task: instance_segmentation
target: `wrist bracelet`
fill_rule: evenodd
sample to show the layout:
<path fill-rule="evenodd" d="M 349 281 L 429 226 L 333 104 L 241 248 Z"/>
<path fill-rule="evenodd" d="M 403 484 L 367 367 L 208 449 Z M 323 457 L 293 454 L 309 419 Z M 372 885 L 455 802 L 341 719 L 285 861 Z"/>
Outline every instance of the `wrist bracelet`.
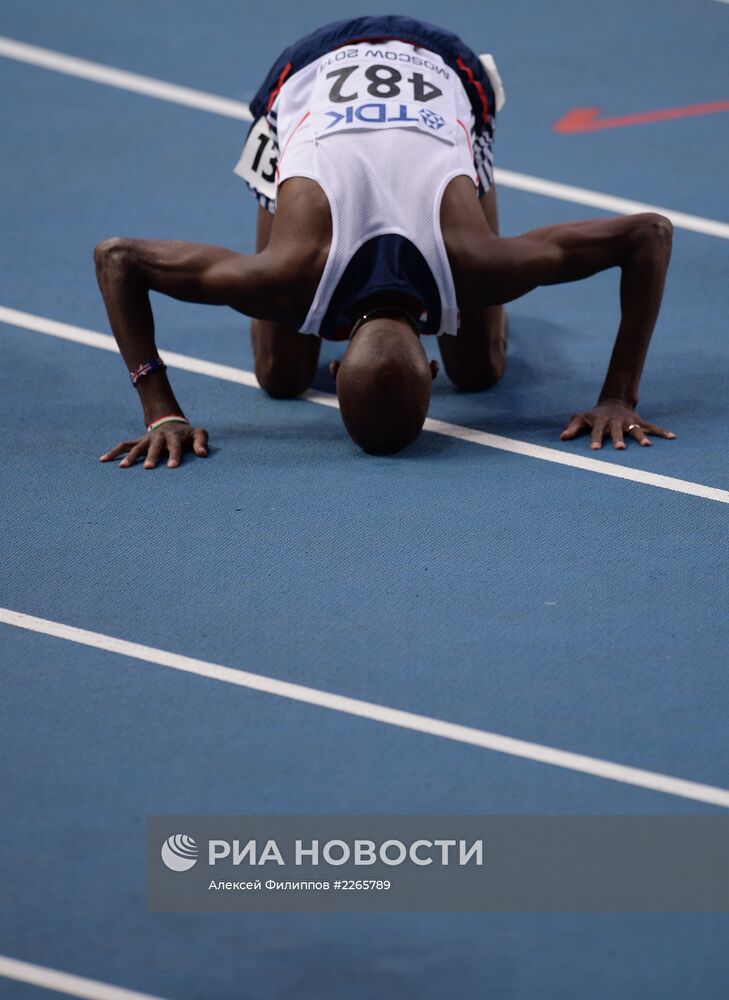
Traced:
<path fill-rule="evenodd" d="M 150 432 L 157 429 L 163 425 L 169 423 L 181 423 L 189 426 L 189 420 L 180 414 L 172 414 L 160 418 L 154 421 L 147 426 L 147 431 Z"/>
<path fill-rule="evenodd" d="M 129 372 L 130 380 L 135 387 L 140 379 L 156 370 L 163 369 L 167 367 L 161 358 L 157 357 L 142 364 L 135 369 Z"/>

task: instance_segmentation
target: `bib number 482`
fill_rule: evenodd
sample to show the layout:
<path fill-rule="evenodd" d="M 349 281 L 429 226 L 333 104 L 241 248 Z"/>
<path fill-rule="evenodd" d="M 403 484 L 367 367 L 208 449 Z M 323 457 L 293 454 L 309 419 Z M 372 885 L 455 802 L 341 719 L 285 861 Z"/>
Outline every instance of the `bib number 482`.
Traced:
<path fill-rule="evenodd" d="M 393 67 L 381 64 L 374 64 L 367 67 L 364 74 L 369 83 L 365 91 L 371 96 L 383 99 L 398 97 L 402 93 L 401 83 L 403 79 L 401 72 Z M 356 65 L 338 68 L 326 74 L 326 78 L 335 80 L 329 92 L 329 100 L 333 103 L 345 103 L 358 100 L 360 91 L 345 93 L 349 79 L 360 68 Z M 405 81 L 413 86 L 413 101 L 426 103 L 442 95 L 443 91 L 426 79 L 422 73 L 415 72 Z"/>

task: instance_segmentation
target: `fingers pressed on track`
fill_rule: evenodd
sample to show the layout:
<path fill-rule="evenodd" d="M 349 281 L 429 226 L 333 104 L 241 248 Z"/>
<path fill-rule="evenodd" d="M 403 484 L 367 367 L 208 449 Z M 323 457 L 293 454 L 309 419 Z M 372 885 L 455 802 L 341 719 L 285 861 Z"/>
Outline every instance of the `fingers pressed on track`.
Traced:
<path fill-rule="evenodd" d="M 135 464 L 136 462 L 147 449 L 147 444 L 146 441 L 143 445 L 138 443 L 132 447 L 128 454 L 120 463 L 120 467 L 129 467 Z"/>
<path fill-rule="evenodd" d="M 164 449 L 164 440 L 160 437 L 156 437 L 150 445 L 144 464 L 144 468 L 147 469 L 154 468 L 158 462 Z"/>
<path fill-rule="evenodd" d="M 610 421 L 610 433 L 613 445 L 616 450 L 624 450 L 626 446 L 624 441 L 623 430 L 623 422 L 620 418 L 615 418 Z"/>
<path fill-rule="evenodd" d="M 208 451 L 207 452 L 208 434 L 204 429 L 197 428 L 193 433 L 193 449 L 195 454 L 199 457 L 207 457 Z"/>
<path fill-rule="evenodd" d="M 645 431 L 643 430 L 641 426 L 631 427 L 630 432 L 631 436 L 642 446 L 647 447 L 652 445 L 652 443 L 646 435 Z"/>
<path fill-rule="evenodd" d="M 120 443 L 106 453 L 105 453 L 100 457 L 100 461 L 109 461 L 130 450 L 134 445 L 136 441 L 126 441 Z"/>
<path fill-rule="evenodd" d="M 602 442 L 606 431 L 608 420 L 602 417 L 596 420 L 592 427 L 592 430 L 590 436 L 590 447 L 594 450 L 602 449 Z"/>
<path fill-rule="evenodd" d="M 167 440 L 167 447 L 169 454 L 169 458 L 167 464 L 168 468 L 174 468 L 179 466 L 181 462 L 182 452 L 182 445 L 178 438 L 171 435 Z"/>
<path fill-rule="evenodd" d="M 562 432 L 560 436 L 560 440 L 568 440 L 572 439 L 584 431 L 588 429 L 589 425 L 583 416 L 579 414 L 575 414 L 570 419 L 567 425 Z"/>
<path fill-rule="evenodd" d="M 647 421 L 641 420 L 641 426 L 645 432 L 651 435 L 671 440 L 676 439 L 676 435 L 672 432 L 666 429 Z"/>

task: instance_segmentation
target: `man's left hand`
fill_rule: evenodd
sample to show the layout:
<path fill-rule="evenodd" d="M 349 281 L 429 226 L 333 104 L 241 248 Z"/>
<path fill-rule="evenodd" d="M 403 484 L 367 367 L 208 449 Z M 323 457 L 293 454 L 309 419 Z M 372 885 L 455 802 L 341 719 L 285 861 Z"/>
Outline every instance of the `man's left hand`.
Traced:
<path fill-rule="evenodd" d="M 603 439 L 609 436 L 615 449 L 623 451 L 626 447 L 624 436 L 626 432 L 642 446 L 652 445 L 648 435 L 671 439 L 675 439 L 676 435 L 670 431 L 650 423 L 639 416 L 633 408 L 621 400 L 606 400 L 599 403 L 592 409 L 574 414 L 560 436 L 560 440 L 570 440 L 583 433 L 590 432 L 590 448 L 594 450 L 602 449 Z"/>

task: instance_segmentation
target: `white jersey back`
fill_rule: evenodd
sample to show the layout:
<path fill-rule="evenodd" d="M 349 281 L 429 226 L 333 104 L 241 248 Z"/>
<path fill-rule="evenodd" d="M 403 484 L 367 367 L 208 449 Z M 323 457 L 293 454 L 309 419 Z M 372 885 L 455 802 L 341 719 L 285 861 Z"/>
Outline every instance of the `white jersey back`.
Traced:
<path fill-rule="evenodd" d="M 440 298 L 440 323 L 436 333 L 456 334 L 458 319 L 455 291 L 440 227 L 440 207 L 444 190 L 453 177 L 466 174 L 477 184 L 471 142 L 473 112 L 460 80 L 439 55 L 400 41 L 347 45 L 304 67 L 285 82 L 269 114 L 270 125 L 277 133 L 279 153 L 277 185 L 294 176 L 304 176 L 317 182 L 327 195 L 332 215 L 333 239 L 325 270 L 301 332 L 318 334 L 332 297 L 347 266 L 358 249 L 375 237 L 392 234 L 404 237 L 420 251 L 434 279 Z"/>

